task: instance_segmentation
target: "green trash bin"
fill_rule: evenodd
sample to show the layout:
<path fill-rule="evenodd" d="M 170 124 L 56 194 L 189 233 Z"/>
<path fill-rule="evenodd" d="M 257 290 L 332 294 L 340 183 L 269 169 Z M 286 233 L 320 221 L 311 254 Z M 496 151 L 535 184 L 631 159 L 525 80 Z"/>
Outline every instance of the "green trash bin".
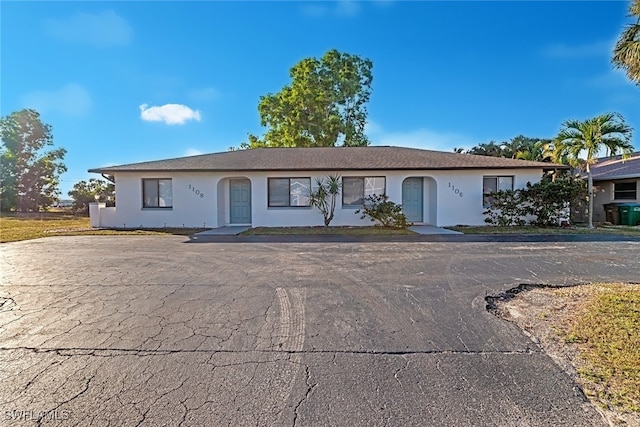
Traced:
<path fill-rule="evenodd" d="M 630 204 L 630 206 L 629 221 L 630 225 L 640 225 L 640 203 L 632 203 L 634 204 Z"/>
<path fill-rule="evenodd" d="M 622 225 L 626 225 L 633 226 L 640 224 L 640 203 L 627 203 L 619 205 L 620 217 L 620 221 Z"/>

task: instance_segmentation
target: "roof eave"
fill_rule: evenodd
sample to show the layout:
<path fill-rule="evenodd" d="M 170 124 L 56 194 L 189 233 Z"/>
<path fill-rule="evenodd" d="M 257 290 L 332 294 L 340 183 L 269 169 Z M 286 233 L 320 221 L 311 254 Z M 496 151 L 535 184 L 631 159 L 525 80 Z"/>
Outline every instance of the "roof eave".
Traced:
<path fill-rule="evenodd" d="M 269 172 L 284 171 L 288 172 L 299 171 L 320 171 L 335 170 L 364 171 L 387 170 L 467 170 L 490 169 L 541 169 L 545 170 L 566 169 L 570 168 L 562 165 L 555 165 L 551 166 L 543 165 L 525 165 L 513 166 L 497 165 L 495 166 L 470 166 L 448 167 L 397 167 L 375 168 L 337 168 L 333 167 L 311 168 L 263 168 L 247 169 L 243 168 L 235 169 L 191 168 L 174 168 L 128 169 L 89 169 L 88 173 L 97 173 L 106 174 L 120 172 Z"/>
<path fill-rule="evenodd" d="M 612 180 L 629 179 L 640 179 L 640 174 L 630 174 L 626 175 L 618 175 L 599 177 L 593 177 L 593 181 L 608 181 Z M 587 179 L 586 175 L 584 178 Z"/>

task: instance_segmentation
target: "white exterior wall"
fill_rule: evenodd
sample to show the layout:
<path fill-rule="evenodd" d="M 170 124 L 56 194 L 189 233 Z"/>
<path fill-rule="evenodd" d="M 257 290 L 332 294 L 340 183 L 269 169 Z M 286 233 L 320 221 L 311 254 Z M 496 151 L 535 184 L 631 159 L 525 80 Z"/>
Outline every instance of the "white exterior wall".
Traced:
<path fill-rule="evenodd" d="M 315 177 L 324 177 L 336 171 L 291 172 L 261 172 L 239 173 L 205 172 L 120 172 L 115 174 L 117 206 L 113 215 L 107 215 L 112 223 L 106 224 L 101 220 L 102 227 L 218 227 L 229 225 L 229 178 L 248 178 L 251 184 L 252 226 L 308 226 L 323 225 L 323 215 L 315 208 L 268 208 L 267 178 L 288 177 L 310 177 L 314 186 Z M 459 225 L 483 225 L 484 221 L 482 198 L 483 176 L 515 176 L 514 183 L 515 188 L 524 187 L 528 181 L 533 183 L 539 181 L 542 175 L 542 169 L 487 169 L 489 170 L 417 171 L 339 171 L 340 176 L 386 176 L 386 192 L 392 202 L 402 203 L 402 182 L 409 177 L 424 177 L 424 223 L 441 226 Z M 151 209 L 142 207 L 142 178 L 172 178 L 172 191 L 173 207 L 169 209 Z M 332 225 L 373 225 L 368 218 L 361 220 L 353 208 L 343 208 L 339 195 Z M 195 190 L 199 191 L 203 196 L 196 195 Z"/>
<path fill-rule="evenodd" d="M 216 204 L 217 198 L 216 180 L 211 174 L 195 172 L 182 172 L 160 173 L 155 172 L 135 173 L 127 172 L 115 174 L 116 190 L 116 210 L 113 227 L 126 228 L 151 227 L 218 227 Z M 142 178 L 172 178 L 172 208 L 143 208 L 142 191 Z M 203 194 L 203 198 L 199 196 L 189 188 L 189 185 Z"/>

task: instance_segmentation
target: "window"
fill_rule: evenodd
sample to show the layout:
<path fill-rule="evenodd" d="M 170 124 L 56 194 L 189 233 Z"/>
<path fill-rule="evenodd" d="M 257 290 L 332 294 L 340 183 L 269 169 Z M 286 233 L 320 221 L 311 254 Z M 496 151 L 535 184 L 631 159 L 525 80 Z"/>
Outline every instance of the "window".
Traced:
<path fill-rule="evenodd" d="M 499 191 L 508 190 L 513 190 L 513 186 L 514 176 L 484 176 L 483 179 L 483 206 L 490 206 L 492 202 L 492 199 L 489 195 L 490 193 Z"/>
<path fill-rule="evenodd" d="M 342 182 L 342 193 L 343 197 L 342 202 L 343 206 L 350 206 L 359 207 L 364 204 L 364 200 L 367 196 L 375 194 L 385 194 L 386 181 L 385 177 L 343 177 Z"/>
<path fill-rule="evenodd" d="M 614 183 L 614 200 L 635 200 L 637 193 L 637 182 L 624 182 Z"/>
<path fill-rule="evenodd" d="M 268 207 L 310 207 L 310 197 L 311 178 L 268 178 Z"/>
<path fill-rule="evenodd" d="M 172 208 L 172 179 L 143 179 L 143 208 Z"/>

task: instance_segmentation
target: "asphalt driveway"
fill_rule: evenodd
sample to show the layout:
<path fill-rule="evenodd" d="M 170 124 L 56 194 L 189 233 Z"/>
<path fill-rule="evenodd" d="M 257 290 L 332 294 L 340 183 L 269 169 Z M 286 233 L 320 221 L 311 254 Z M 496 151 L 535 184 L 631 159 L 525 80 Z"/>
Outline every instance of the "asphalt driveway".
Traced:
<path fill-rule="evenodd" d="M 0 245 L 0 425 L 32 425 L 40 415 L 42 424 L 71 425 L 441 425 L 544 426 L 605 424 L 572 380 L 515 326 L 486 312 L 484 298 L 523 283 L 570 284 L 597 280 L 636 281 L 640 280 L 640 242 L 495 243 L 427 242 L 331 243 L 190 243 L 181 236 L 88 236 L 51 238 Z"/>

